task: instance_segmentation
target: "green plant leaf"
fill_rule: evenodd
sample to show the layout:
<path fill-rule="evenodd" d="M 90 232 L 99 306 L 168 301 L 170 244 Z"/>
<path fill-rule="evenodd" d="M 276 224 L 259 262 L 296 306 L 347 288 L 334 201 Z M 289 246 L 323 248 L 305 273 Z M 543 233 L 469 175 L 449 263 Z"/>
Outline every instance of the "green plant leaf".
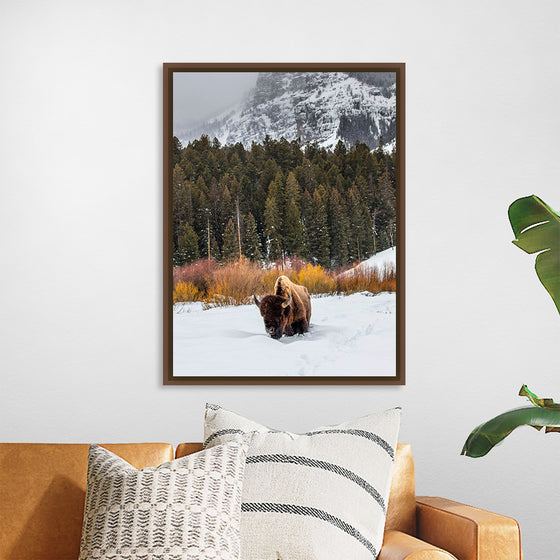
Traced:
<path fill-rule="evenodd" d="M 522 425 L 528 425 L 540 430 L 545 426 L 547 432 L 560 431 L 560 410 L 553 410 L 531 406 L 512 410 L 499 415 L 475 428 L 468 437 L 460 454 L 475 458 L 484 456 L 497 444 L 507 437 L 513 430 Z"/>
<path fill-rule="evenodd" d="M 528 398 L 534 406 L 550 410 L 560 410 L 560 404 L 554 402 L 554 400 L 550 398 L 540 398 L 535 394 L 530 391 L 526 385 L 523 385 L 520 390 L 519 393 L 520 396 L 524 396 Z"/>
<path fill-rule="evenodd" d="M 508 209 L 508 214 L 512 229 L 516 238 L 513 243 L 529 254 L 539 252 L 536 258 L 535 267 L 539 279 L 552 298 L 560 314 L 560 215 L 551 208 L 537 196 L 533 195 L 515 200 Z"/>

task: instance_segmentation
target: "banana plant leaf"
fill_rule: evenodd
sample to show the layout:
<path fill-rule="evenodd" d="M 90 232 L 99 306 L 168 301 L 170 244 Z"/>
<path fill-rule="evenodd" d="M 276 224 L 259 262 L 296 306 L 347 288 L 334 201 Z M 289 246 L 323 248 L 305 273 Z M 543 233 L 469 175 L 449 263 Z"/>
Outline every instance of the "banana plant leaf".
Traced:
<path fill-rule="evenodd" d="M 535 267 L 539 279 L 552 298 L 560 314 L 560 215 L 551 208 L 537 196 L 533 195 L 518 199 L 511 204 L 508 210 L 508 214 L 512 229 L 516 238 L 513 243 L 529 254 L 539 252 L 536 258 Z"/>
<path fill-rule="evenodd" d="M 519 391 L 519 395 L 527 397 L 532 403 L 534 406 L 546 409 L 553 410 L 560 410 L 560 403 L 555 403 L 553 399 L 549 398 L 540 398 L 529 390 L 527 386 L 523 385 Z"/>
<path fill-rule="evenodd" d="M 528 398 L 534 405 L 512 410 L 499 415 L 475 428 L 468 437 L 460 454 L 475 458 L 485 456 L 494 446 L 502 441 L 516 428 L 523 425 L 528 425 L 540 430 L 544 427 L 546 432 L 560 432 L 560 406 L 551 399 L 540 399 L 523 384 L 519 394 Z"/>

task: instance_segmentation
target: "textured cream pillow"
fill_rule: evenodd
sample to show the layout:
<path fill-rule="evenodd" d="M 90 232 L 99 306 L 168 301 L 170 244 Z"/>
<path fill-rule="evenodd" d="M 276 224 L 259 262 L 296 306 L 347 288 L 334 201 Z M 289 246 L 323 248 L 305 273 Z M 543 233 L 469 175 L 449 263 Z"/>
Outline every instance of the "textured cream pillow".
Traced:
<path fill-rule="evenodd" d="M 89 452 L 86 499 L 79 560 L 109 559 L 114 560 L 239 560 L 239 530 L 241 491 L 247 448 L 246 443 L 235 441 L 154 467 L 138 470 L 112 452 L 93 444 Z"/>
<path fill-rule="evenodd" d="M 241 556 L 243 560 L 371 560 L 377 558 L 382 542 L 401 411 L 397 408 L 360 418 L 335 426 L 320 427 L 302 435 L 271 429 L 214 405 L 207 405 L 205 423 L 205 448 L 254 431 L 249 447 L 243 490 L 241 522 Z"/>

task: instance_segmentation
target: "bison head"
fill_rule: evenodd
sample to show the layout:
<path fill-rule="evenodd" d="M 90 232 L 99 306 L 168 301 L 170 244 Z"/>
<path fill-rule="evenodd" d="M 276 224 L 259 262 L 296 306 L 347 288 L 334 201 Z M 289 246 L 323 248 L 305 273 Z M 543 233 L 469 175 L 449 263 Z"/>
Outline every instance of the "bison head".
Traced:
<path fill-rule="evenodd" d="M 279 339 L 285 332 L 285 327 L 289 324 L 290 306 L 292 300 L 291 296 L 285 298 L 275 295 L 266 295 L 259 301 L 255 295 L 254 300 L 259 309 L 264 321 L 266 332 L 274 339 Z"/>

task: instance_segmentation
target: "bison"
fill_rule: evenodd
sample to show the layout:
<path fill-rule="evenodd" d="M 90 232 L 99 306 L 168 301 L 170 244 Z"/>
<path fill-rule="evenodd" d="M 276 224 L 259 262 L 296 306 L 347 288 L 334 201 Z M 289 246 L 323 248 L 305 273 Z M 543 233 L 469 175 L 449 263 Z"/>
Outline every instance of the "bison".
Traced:
<path fill-rule="evenodd" d="M 311 314 L 311 303 L 309 294 L 306 287 L 292 283 L 287 276 L 282 275 L 277 280 L 274 287 L 274 294 L 266 295 L 259 300 L 255 295 L 254 300 L 259 309 L 264 321 L 266 331 L 273 339 L 279 339 L 282 335 L 291 336 L 297 334 L 302 334 L 308 331 Z"/>

